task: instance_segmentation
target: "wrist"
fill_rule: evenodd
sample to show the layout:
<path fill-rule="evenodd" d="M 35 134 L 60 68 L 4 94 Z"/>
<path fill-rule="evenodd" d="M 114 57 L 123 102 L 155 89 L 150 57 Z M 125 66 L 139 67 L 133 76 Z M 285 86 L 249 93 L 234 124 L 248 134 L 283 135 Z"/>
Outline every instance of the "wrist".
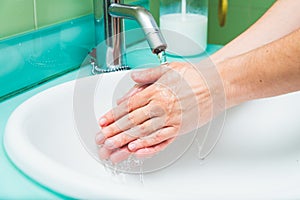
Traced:
<path fill-rule="evenodd" d="M 200 112 L 205 119 L 212 119 L 216 116 L 223 112 L 226 108 L 225 101 L 226 103 L 226 98 L 225 94 L 224 85 L 216 64 L 210 59 L 204 59 L 199 63 L 194 65 L 195 72 L 191 73 L 190 77 L 194 77 L 188 80 L 196 79 L 192 82 L 196 83 L 194 87 L 194 92 L 196 95 L 198 101 L 199 107 Z M 203 111 L 207 112 L 203 116 Z"/>
<path fill-rule="evenodd" d="M 244 66 L 243 63 L 242 59 L 238 57 L 234 57 L 236 58 L 231 58 L 221 62 L 217 63 L 216 65 L 223 84 L 223 87 L 225 95 L 225 104 L 226 109 L 233 107 L 249 100 L 250 100 L 250 96 L 246 95 L 249 94 L 251 93 L 247 92 L 248 89 L 244 83 L 245 82 L 247 77 L 243 76 L 245 68 L 241 68 L 240 66 Z"/>

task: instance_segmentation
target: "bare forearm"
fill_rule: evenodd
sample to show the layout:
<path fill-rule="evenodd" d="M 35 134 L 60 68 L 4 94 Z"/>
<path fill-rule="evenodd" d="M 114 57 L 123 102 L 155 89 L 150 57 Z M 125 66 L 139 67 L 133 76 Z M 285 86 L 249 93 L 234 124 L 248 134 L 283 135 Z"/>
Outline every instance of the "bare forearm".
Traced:
<path fill-rule="evenodd" d="M 249 100 L 266 97 L 274 96 L 300 90 L 300 28 L 285 37 L 244 54 L 227 60 L 221 63 L 218 67 L 224 82 L 227 101 L 227 108 Z"/>
<path fill-rule="evenodd" d="M 300 14 L 299 10 L 300 6 L 300 1 L 296 0 L 278 0 L 260 19 L 247 30 L 235 39 L 229 43 L 223 48 L 212 56 L 212 60 L 216 63 L 224 60 L 228 58 L 236 56 L 242 54 L 271 42 L 280 38 L 296 30 L 300 27 Z"/>

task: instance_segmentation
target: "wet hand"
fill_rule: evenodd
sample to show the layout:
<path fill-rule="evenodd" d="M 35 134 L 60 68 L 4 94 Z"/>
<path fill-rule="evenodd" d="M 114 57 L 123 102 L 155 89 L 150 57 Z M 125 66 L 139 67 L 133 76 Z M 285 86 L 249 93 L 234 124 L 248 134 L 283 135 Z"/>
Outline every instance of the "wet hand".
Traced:
<path fill-rule="evenodd" d="M 99 123 L 103 130 L 97 135 L 96 140 L 97 144 L 102 145 L 99 149 L 99 155 L 101 159 L 109 159 L 115 163 L 119 162 L 127 158 L 131 153 L 138 157 L 146 157 L 151 156 L 162 150 L 177 137 L 181 134 L 187 133 L 209 121 L 212 117 L 212 100 L 209 87 L 206 82 L 201 71 L 197 67 L 187 63 L 173 63 L 155 68 L 132 73 L 132 78 L 137 84 L 134 88 L 118 101 L 118 106 L 113 109 L 100 118 Z"/>

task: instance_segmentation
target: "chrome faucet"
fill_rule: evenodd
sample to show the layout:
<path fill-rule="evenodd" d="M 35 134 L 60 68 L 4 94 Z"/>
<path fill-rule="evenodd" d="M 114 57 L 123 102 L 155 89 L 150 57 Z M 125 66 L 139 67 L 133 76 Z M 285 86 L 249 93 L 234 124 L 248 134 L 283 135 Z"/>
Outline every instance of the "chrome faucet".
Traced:
<path fill-rule="evenodd" d="M 123 4 L 123 0 L 94 0 L 95 31 L 96 37 L 96 61 L 92 63 L 93 67 L 93 73 L 96 74 L 106 72 L 116 71 L 130 68 L 126 65 L 124 27 L 124 18 L 136 20 L 142 28 L 152 52 L 157 55 L 165 51 L 167 46 L 165 40 L 158 27 L 153 17 L 149 11 L 140 6 L 127 5 Z"/>

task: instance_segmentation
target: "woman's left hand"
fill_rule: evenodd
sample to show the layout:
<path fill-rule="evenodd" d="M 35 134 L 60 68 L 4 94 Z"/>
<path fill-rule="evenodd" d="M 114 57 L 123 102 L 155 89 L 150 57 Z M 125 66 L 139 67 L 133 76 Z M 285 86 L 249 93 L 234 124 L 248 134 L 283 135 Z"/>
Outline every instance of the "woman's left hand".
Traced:
<path fill-rule="evenodd" d="M 110 159 L 112 162 L 117 163 L 125 159 L 131 154 L 133 154 L 138 157 L 146 157 L 151 156 L 162 150 L 175 139 L 178 135 L 187 133 L 201 126 L 209 121 L 213 116 L 212 99 L 211 90 L 218 91 L 217 87 L 221 86 L 212 84 L 208 86 L 207 81 L 204 77 L 211 79 L 215 78 L 204 65 L 203 70 L 201 70 L 197 67 L 188 63 L 172 63 L 154 68 L 132 73 L 132 79 L 138 84 L 119 101 L 117 106 L 100 118 L 99 123 L 103 130 L 96 137 L 96 143 L 100 145 L 99 152 L 100 159 Z"/>

